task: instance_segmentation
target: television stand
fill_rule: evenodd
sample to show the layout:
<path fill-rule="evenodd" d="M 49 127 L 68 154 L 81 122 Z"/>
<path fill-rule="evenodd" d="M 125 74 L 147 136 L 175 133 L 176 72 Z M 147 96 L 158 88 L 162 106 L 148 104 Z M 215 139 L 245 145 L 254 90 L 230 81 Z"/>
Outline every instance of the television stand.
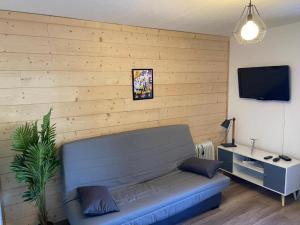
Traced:
<path fill-rule="evenodd" d="M 276 154 L 261 150 L 255 149 L 251 155 L 251 147 L 241 145 L 237 145 L 237 147 L 230 147 L 218 146 L 218 159 L 223 162 L 221 170 L 245 180 L 265 188 L 281 195 L 282 206 L 285 206 L 285 197 L 288 195 L 293 194 L 295 199 L 298 198 L 297 194 L 300 189 L 300 161 L 293 159 L 290 161 L 281 160 L 274 163 L 272 159 L 278 157 Z M 264 157 L 269 155 L 274 157 L 265 161 Z"/>

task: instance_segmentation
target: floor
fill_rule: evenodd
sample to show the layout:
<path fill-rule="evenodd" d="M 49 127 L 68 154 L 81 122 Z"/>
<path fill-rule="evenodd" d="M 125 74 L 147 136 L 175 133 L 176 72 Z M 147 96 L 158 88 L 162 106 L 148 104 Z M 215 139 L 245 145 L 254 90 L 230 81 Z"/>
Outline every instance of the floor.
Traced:
<path fill-rule="evenodd" d="M 182 224 L 187 225 L 300 225 L 300 201 L 295 201 L 291 195 L 286 198 L 286 206 L 281 208 L 281 199 L 279 195 L 252 184 L 243 181 L 237 178 L 232 178 L 232 183 L 230 187 L 223 192 L 223 202 L 219 208 L 208 212 L 202 215 L 193 218 Z"/>
<path fill-rule="evenodd" d="M 182 225 L 300 225 L 300 201 L 295 201 L 291 195 L 286 198 L 286 206 L 281 208 L 281 200 L 279 195 L 249 183 L 236 178 L 232 178 L 232 182 L 229 188 L 223 192 L 223 202 L 219 208 L 208 212 L 184 222 Z M 62 222 L 55 225 L 67 225 L 67 222 Z"/>

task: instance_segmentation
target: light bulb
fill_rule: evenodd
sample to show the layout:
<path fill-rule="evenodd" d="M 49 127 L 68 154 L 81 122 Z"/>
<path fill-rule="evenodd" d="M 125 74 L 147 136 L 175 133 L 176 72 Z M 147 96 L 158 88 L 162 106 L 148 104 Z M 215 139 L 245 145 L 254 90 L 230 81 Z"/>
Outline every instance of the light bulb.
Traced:
<path fill-rule="evenodd" d="M 241 36 L 244 40 L 248 40 L 249 41 L 254 39 L 258 36 L 259 32 L 259 28 L 256 23 L 252 20 L 250 20 L 242 27 L 241 32 Z"/>

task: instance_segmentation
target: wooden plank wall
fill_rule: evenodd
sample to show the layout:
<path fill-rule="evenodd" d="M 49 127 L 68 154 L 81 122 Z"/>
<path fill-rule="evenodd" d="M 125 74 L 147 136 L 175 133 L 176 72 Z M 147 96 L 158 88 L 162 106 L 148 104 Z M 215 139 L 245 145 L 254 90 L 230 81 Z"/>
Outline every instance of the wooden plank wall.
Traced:
<path fill-rule="evenodd" d="M 16 183 L 14 177 L 8 167 L 15 153 L 9 149 L 11 132 L 21 123 L 41 118 L 52 107 L 53 109 L 53 122 L 57 123 L 58 144 L 83 138 L 141 128 L 182 123 L 189 123 L 195 143 L 210 139 L 218 143 L 224 134 L 219 125 L 226 116 L 229 42 L 226 37 L 144 28 L 79 20 L 4 11 L 0 11 L 0 171 L 2 198 L 5 212 L 6 224 L 36 224 L 36 211 L 32 204 L 22 202 L 20 195 L 24 190 L 24 186 Z M 132 101 L 131 68 L 153 68 L 155 96 L 154 100 Z M 60 187 L 61 181 L 58 174 L 48 185 L 48 205 L 50 220 L 57 221 L 64 219 L 63 208 Z"/>

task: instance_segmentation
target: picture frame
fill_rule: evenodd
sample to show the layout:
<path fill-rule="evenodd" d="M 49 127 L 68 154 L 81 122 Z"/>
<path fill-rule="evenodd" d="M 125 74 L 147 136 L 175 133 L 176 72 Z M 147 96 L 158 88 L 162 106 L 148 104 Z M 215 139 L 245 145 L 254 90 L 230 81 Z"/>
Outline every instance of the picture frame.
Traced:
<path fill-rule="evenodd" d="M 153 83 L 153 69 L 132 69 L 132 86 L 133 100 L 139 100 L 152 99 L 154 98 Z"/>

